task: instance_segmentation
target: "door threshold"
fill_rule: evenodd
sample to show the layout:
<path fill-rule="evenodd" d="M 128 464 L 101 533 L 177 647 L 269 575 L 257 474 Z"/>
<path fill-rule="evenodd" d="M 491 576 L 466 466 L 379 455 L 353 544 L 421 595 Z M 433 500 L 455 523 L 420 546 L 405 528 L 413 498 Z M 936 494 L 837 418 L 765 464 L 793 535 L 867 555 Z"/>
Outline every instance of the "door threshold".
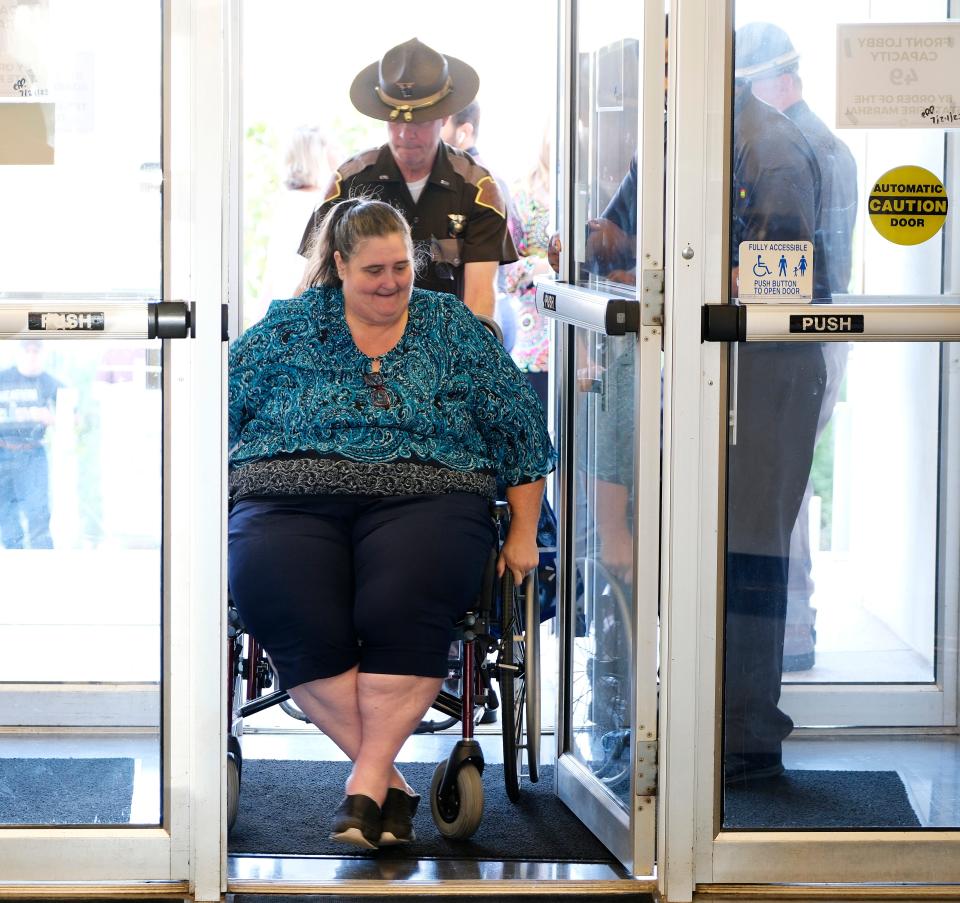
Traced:
<path fill-rule="evenodd" d="M 627 894 L 652 893 L 656 887 L 655 879 L 633 879 L 616 863 L 521 861 L 490 861 L 484 860 L 340 858 L 316 856 L 260 856 L 229 855 L 226 884 L 229 893 L 283 894 L 336 892 L 340 894 L 441 895 L 461 895 L 501 897 L 507 894 L 553 897 L 571 894 Z"/>
<path fill-rule="evenodd" d="M 66 900 L 115 899 L 126 901 L 144 899 L 146 903 L 162 899 L 182 901 L 190 895 L 189 882 L 183 881 L 143 880 L 138 881 L 78 882 L 64 881 L 14 882 L 0 882 L 0 898 L 13 900 L 20 899 L 32 901 L 51 899 L 55 903 Z"/>
<path fill-rule="evenodd" d="M 697 884 L 694 900 L 704 903 L 724 903 L 735 900 L 749 900 L 758 903 L 781 903 L 788 900 L 825 901 L 832 903 L 836 901 L 853 900 L 869 903 L 898 900 L 906 902 L 960 900 L 960 885 L 874 884 L 849 884 L 819 883 L 818 884 L 766 885 L 757 884 L 739 885 Z"/>

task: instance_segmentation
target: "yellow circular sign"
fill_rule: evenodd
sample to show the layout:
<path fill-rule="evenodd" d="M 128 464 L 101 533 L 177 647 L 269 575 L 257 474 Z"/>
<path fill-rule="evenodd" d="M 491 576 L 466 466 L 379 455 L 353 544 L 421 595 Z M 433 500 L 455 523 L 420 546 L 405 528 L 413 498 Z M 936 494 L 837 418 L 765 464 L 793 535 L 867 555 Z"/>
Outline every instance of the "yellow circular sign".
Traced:
<path fill-rule="evenodd" d="M 903 245 L 913 245 L 921 243 L 933 237 L 943 226 L 948 211 L 948 197 L 942 182 L 934 173 L 918 166 L 901 166 L 888 171 L 876 181 L 869 196 L 868 209 L 871 221 L 879 233 L 891 242 Z"/>

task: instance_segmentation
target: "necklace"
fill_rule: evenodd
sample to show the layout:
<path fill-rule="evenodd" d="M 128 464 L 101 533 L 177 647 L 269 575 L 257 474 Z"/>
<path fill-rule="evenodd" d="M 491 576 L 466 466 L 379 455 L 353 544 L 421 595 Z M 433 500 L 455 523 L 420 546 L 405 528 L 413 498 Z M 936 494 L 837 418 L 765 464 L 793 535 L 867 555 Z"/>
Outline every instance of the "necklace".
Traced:
<path fill-rule="evenodd" d="M 363 373 L 363 382 L 372 392 L 372 403 L 374 407 L 386 410 L 391 407 L 390 395 L 385 386 L 384 377 L 381 371 L 381 357 L 370 358 L 370 371 Z"/>

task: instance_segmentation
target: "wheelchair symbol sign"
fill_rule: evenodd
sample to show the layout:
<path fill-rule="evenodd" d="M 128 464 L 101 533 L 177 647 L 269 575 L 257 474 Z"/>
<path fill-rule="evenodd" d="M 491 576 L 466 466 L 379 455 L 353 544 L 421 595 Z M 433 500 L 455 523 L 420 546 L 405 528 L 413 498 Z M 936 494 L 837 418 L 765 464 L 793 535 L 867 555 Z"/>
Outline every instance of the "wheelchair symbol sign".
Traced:
<path fill-rule="evenodd" d="M 746 302 L 779 303 L 811 301 L 813 292 L 813 246 L 810 241 L 743 241 L 739 247 L 739 300 Z"/>

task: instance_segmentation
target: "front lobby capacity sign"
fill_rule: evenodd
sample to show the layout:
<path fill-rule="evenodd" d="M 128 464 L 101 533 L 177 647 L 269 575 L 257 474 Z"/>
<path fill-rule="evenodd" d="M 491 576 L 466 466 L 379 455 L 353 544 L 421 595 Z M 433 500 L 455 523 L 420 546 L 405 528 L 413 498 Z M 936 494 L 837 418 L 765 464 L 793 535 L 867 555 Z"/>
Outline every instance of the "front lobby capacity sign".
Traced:
<path fill-rule="evenodd" d="M 837 93 L 836 128 L 913 128 L 960 128 L 960 20 L 935 23 L 871 23 L 841 24 L 837 26 Z"/>

